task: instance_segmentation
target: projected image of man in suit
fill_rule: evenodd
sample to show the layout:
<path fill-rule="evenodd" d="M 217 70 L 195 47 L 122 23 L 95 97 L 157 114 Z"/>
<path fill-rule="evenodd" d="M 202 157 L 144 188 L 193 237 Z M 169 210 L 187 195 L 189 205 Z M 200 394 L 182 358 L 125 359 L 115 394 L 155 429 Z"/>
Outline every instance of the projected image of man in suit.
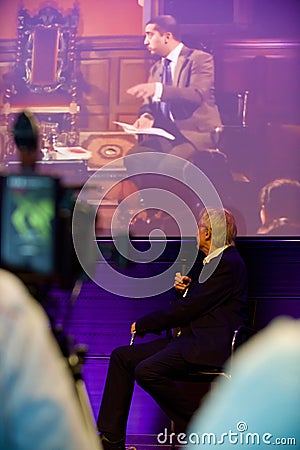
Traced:
<path fill-rule="evenodd" d="M 173 154 L 192 161 L 194 152 L 215 146 L 212 137 L 215 128 L 221 126 L 220 114 L 215 103 L 214 90 L 214 63 L 212 55 L 202 50 L 191 49 L 184 45 L 180 38 L 179 27 L 174 18 L 168 15 L 164 15 L 153 18 L 146 24 L 144 43 L 151 54 L 160 57 L 150 69 L 148 82 L 136 85 L 128 89 L 127 93 L 143 100 L 143 104 L 139 112 L 139 116 L 134 125 L 139 128 L 150 127 L 161 127 L 175 136 L 174 141 L 158 136 L 146 136 L 127 153 L 129 154 L 137 154 L 141 152 L 159 152 Z M 126 166 L 129 174 L 133 173 L 133 169 L 137 168 L 139 163 L 144 164 L 138 157 L 134 161 L 132 158 Z M 135 181 L 139 188 L 148 187 L 147 177 L 140 178 L 136 177 Z M 174 167 L 174 175 L 180 171 L 183 167 Z M 151 165 L 151 154 L 149 160 L 149 170 L 154 169 Z M 165 162 L 162 158 L 162 167 Z"/>

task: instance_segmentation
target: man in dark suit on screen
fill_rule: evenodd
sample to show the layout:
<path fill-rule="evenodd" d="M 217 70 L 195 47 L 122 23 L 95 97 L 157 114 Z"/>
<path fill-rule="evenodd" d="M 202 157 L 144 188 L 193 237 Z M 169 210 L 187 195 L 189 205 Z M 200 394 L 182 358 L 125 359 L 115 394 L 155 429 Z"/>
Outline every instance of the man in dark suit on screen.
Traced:
<path fill-rule="evenodd" d="M 188 395 L 179 391 L 175 381 L 188 373 L 194 366 L 221 366 L 230 355 L 231 343 L 234 330 L 246 321 L 247 283 L 246 268 L 235 246 L 236 228 L 235 220 L 231 213 L 225 210 L 208 209 L 201 212 L 197 238 L 199 250 L 203 252 L 205 257 L 202 264 L 193 269 L 195 275 L 198 271 L 199 276 L 185 276 L 176 272 L 174 287 L 177 297 L 167 308 L 147 314 L 132 324 L 131 333 L 141 337 L 148 333 L 158 333 L 170 329 L 174 331 L 171 336 L 160 338 L 150 342 L 120 347 L 112 352 L 104 391 L 98 419 L 98 428 L 101 433 L 102 443 L 105 450 L 123 450 L 125 446 L 126 427 L 135 381 L 154 398 L 157 403 L 175 423 L 176 431 L 184 431 L 195 409 L 190 403 Z"/>

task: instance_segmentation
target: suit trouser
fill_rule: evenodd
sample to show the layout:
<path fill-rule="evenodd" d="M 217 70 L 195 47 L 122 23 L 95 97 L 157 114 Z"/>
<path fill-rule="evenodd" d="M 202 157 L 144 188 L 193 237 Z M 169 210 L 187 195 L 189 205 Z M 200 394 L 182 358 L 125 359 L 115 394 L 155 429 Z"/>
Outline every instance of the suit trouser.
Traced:
<path fill-rule="evenodd" d="M 176 342 L 165 339 L 159 339 L 147 343 L 120 347 L 114 350 L 111 355 L 104 391 L 97 422 L 99 431 L 110 434 L 117 441 L 125 438 L 128 417 L 135 381 L 147 392 L 149 393 L 167 415 L 175 422 L 176 430 L 181 431 L 185 430 L 191 417 L 195 411 L 195 407 L 191 406 L 188 396 L 179 390 L 174 379 L 179 376 L 184 376 L 188 371 L 188 364 L 183 358 Z"/>
<path fill-rule="evenodd" d="M 155 181 L 155 174 L 160 173 L 167 173 L 171 171 L 172 175 L 182 177 L 183 173 L 183 164 L 181 161 L 171 160 L 168 156 L 169 154 L 180 157 L 188 161 L 193 159 L 195 148 L 190 142 L 181 140 L 176 140 L 176 146 L 173 142 L 161 137 L 149 137 L 133 147 L 127 152 L 127 156 L 131 155 L 135 155 L 135 158 L 126 159 L 124 161 L 127 172 L 130 176 L 134 173 L 142 173 L 142 176 L 136 175 L 134 177 L 134 181 L 139 189 L 157 185 Z M 160 153 L 161 157 L 159 165 L 157 158 L 151 156 L 151 154 L 145 155 L 146 152 Z M 154 172 L 148 175 L 144 173 L 146 168 L 150 172 Z"/>
<path fill-rule="evenodd" d="M 172 147 L 171 142 L 164 138 L 151 137 L 139 145 L 134 146 L 126 155 L 134 155 L 134 158 L 124 160 L 128 175 L 135 173 L 140 173 L 143 175 L 134 175 L 131 179 L 135 184 L 139 190 L 153 188 L 157 188 L 163 191 L 172 193 L 187 204 L 192 211 L 197 208 L 199 200 L 184 180 L 184 170 L 185 166 L 195 153 L 195 149 L 191 143 L 187 142 L 182 142 L 174 147 Z M 156 200 L 153 190 L 141 193 L 142 206 L 148 207 L 148 203 L 153 204 L 157 207 L 164 197 L 159 196 L 160 198 Z M 181 159 L 171 159 L 168 155 L 181 156 L 186 162 Z M 157 153 L 160 153 L 160 161 L 158 165 Z M 172 176 L 165 176 L 162 174 L 172 174 Z M 157 209 L 165 210 L 164 206 Z M 166 206 L 169 206 L 168 201 L 166 201 Z M 145 169 L 149 172 L 153 173 L 145 173 Z M 151 151 L 152 153 L 144 154 Z M 174 196 L 174 203 L 176 201 Z"/>

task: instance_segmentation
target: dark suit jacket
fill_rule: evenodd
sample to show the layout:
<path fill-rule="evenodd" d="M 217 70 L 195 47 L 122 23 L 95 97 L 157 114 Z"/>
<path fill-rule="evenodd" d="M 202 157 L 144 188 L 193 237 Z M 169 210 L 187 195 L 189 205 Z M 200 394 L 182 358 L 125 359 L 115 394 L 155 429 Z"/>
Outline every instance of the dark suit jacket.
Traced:
<path fill-rule="evenodd" d="M 230 345 L 234 330 L 246 320 L 247 284 L 247 274 L 245 265 L 243 261 L 235 247 L 228 247 L 224 252 L 217 267 L 211 276 L 203 284 L 194 279 L 186 298 L 175 301 L 166 308 L 149 314 L 136 321 L 137 334 L 152 333 L 157 333 L 169 328 L 178 327 L 183 327 L 182 336 L 174 339 L 172 345 L 177 345 L 181 350 L 183 358 L 188 362 L 195 364 L 212 365 L 222 365 L 230 354 Z M 204 267 L 208 269 L 210 262 Z"/>
<path fill-rule="evenodd" d="M 218 109 L 215 104 L 214 89 L 214 64 L 212 55 L 203 51 L 191 49 L 184 46 L 179 56 L 175 71 L 174 78 L 172 86 L 164 85 L 163 94 L 161 100 L 167 103 L 173 115 L 176 125 L 182 134 L 197 147 L 201 146 L 202 140 L 201 133 L 210 133 L 216 127 L 221 125 L 221 121 Z M 157 61 L 151 68 L 148 82 L 160 82 L 162 74 L 162 65 L 161 61 Z M 155 117 L 155 110 L 156 104 L 150 102 L 142 106 L 141 112 L 151 112 Z"/>

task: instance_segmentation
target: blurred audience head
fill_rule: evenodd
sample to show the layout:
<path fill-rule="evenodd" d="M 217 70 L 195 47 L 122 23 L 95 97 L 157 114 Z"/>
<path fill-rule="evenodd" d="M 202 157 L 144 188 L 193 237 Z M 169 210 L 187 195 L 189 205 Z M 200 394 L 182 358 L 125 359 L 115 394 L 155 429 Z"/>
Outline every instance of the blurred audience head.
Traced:
<path fill-rule="evenodd" d="M 14 142 L 20 153 L 21 164 L 26 167 L 33 168 L 35 163 L 38 158 L 39 146 L 39 131 L 37 122 L 34 116 L 31 112 L 25 110 L 17 116 L 14 124 L 13 131 Z"/>
<path fill-rule="evenodd" d="M 290 179 L 276 179 L 267 184 L 261 189 L 259 198 L 260 206 L 260 213 L 261 225 L 257 232 L 258 234 L 289 235 L 298 234 L 300 231 L 300 184 L 298 181 Z"/>

